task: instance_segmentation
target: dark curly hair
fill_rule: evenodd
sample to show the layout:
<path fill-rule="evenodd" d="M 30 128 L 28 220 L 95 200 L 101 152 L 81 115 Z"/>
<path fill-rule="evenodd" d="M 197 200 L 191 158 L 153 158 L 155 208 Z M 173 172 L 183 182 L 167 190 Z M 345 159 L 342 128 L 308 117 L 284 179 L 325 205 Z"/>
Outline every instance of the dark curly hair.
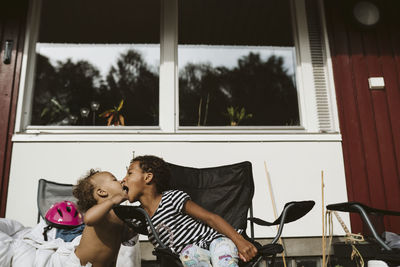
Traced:
<path fill-rule="evenodd" d="M 140 167 L 144 172 L 148 172 L 153 174 L 153 180 L 156 186 L 157 193 L 161 193 L 169 189 L 169 183 L 171 176 L 170 170 L 168 164 L 161 158 L 151 155 L 145 155 L 143 156 L 139 156 L 132 159 L 130 163 L 139 162 Z"/>
<path fill-rule="evenodd" d="M 77 200 L 78 209 L 82 212 L 84 213 L 85 212 L 93 206 L 97 204 L 97 200 L 94 197 L 94 191 L 95 187 L 92 181 L 92 177 L 96 174 L 100 172 L 100 171 L 92 169 L 90 169 L 90 171 L 83 177 L 79 179 L 77 183 L 73 188 L 73 192 L 72 192 L 74 196 Z"/>

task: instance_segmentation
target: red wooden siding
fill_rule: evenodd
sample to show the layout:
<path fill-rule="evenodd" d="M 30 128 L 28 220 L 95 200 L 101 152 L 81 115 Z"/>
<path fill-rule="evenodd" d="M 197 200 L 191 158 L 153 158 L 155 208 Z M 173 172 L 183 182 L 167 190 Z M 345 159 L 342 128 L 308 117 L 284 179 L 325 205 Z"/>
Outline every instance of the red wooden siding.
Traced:
<path fill-rule="evenodd" d="M 381 20 L 375 28 L 369 29 L 361 28 L 352 19 L 351 12 L 354 1 L 346 0 L 325 0 L 325 9 L 332 60 L 341 131 L 343 138 L 343 149 L 348 195 L 349 201 L 358 201 L 377 208 L 396 210 L 400 210 L 400 42 L 400 21 L 396 12 L 400 9 L 400 3 L 396 0 L 376 1 L 381 10 Z M 385 90 L 369 90 L 368 77 L 384 77 L 385 83 Z M 393 217 L 385 221 L 387 230 L 400 233 L 400 219 Z M 353 232 L 361 232 L 363 227 L 357 215 L 352 215 L 351 220 Z"/>
<path fill-rule="evenodd" d="M 5 213 L 11 156 L 12 147 L 11 138 L 14 131 L 15 116 L 22 59 L 23 48 L 24 30 L 26 18 L 26 10 L 27 2 L 17 0 L 10 4 L 4 4 L 0 10 L 0 36 L 1 50 L 0 73 L 0 162 L 0 172 L 1 176 L 0 185 L 0 217 L 4 217 Z M 12 55 L 10 64 L 4 64 L 3 61 L 5 44 L 6 40 L 13 40 L 13 46 Z"/>

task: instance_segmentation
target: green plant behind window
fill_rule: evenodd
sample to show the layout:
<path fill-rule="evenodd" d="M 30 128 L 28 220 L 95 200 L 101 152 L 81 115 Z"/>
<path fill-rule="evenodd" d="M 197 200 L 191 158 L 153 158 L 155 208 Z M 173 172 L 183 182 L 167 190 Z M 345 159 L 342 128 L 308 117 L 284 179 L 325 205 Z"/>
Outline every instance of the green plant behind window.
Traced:
<path fill-rule="evenodd" d="M 122 125 L 123 127 L 125 124 L 125 120 L 122 114 L 121 115 L 121 110 L 123 106 L 124 102 L 124 100 L 121 100 L 118 106 L 119 107 L 115 107 L 112 109 L 107 110 L 99 115 L 99 117 L 101 117 L 107 119 L 107 126 L 113 125 L 116 126 Z"/>
<path fill-rule="evenodd" d="M 233 107 L 231 106 L 227 108 L 227 115 L 229 118 L 231 127 L 232 126 L 238 126 L 240 123 L 242 121 L 253 117 L 253 114 L 246 114 L 246 111 L 244 107 L 243 106 L 240 110 L 239 107 Z"/>

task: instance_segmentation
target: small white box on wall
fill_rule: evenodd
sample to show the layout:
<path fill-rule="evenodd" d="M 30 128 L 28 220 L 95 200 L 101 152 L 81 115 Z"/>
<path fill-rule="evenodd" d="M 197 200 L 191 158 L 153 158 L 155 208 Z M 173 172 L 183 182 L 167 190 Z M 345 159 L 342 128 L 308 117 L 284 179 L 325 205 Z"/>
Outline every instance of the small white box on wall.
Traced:
<path fill-rule="evenodd" d="M 385 84 L 384 79 L 383 77 L 371 77 L 369 78 L 368 79 L 369 85 L 369 89 L 374 90 L 379 89 L 383 89 L 385 88 Z"/>

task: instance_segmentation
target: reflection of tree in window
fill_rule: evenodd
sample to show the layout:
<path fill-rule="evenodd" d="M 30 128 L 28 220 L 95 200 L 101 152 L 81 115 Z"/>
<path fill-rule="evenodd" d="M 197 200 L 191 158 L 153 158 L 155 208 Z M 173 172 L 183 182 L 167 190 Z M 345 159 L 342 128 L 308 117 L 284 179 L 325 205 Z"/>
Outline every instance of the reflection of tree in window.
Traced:
<path fill-rule="evenodd" d="M 115 66 L 112 66 L 107 77 L 107 83 L 109 87 L 111 97 L 118 101 L 121 99 L 125 99 L 124 107 L 126 114 L 125 121 L 126 125 L 158 125 L 158 85 L 159 81 L 158 74 L 152 72 L 144 61 L 140 53 L 133 50 L 128 50 L 125 54 L 121 54 Z"/>
<path fill-rule="evenodd" d="M 123 98 L 125 102 L 122 112 L 125 118 L 125 125 L 158 125 L 158 74 L 151 71 L 144 62 L 140 53 L 133 50 L 129 50 L 117 59 L 116 65 L 111 68 L 104 82 L 97 68 L 86 61 L 81 60 L 75 63 L 69 59 L 63 62 L 59 61 L 53 66 L 45 56 L 37 55 L 37 70 L 35 84 L 35 91 L 31 125 L 64 125 L 75 124 L 71 119 L 71 115 L 78 117 L 77 125 L 90 124 L 91 120 L 86 121 L 78 115 L 83 107 L 89 108 L 91 101 L 96 101 L 100 103 L 98 114 L 119 104 Z M 107 121 L 101 118 L 96 118 L 96 125 L 106 125 Z"/>
<path fill-rule="evenodd" d="M 91 101 L 96 100 L 102 87 L 101 81 L 101 77 L 98 70 L 92 65 L 86 61 L 79 61 L 75 63 L 68 59 L 64 62 L 58 61 L 55 66 L 51 65 L 47 58 L 38 54 L 37 61 L 37 70 L 35 84 L 35 93 L 32 117 L 32 124 L 41 125 L 52 125 L 69 124 L 69 115 L 78 115 L 81 107 L 89 107 Z"/>
<path fill-rule="evenodd" d="M 181 70 L 179 83 L 180 93 L 180 126 L 216 126 L 231 125 L 227 111 L 230 106 L 240 111 L 243 107 L 248 115 L 239 125 L 263 126 L 292 125 L 299 125 L 299 119 L 296 88 L 292 77 L 284 67 L 284 61 L 282 57 L 271 56 L 264 61 L 258 53 L 251 53 L 238 59 L 237 65 L 231 69 L 224 67 L 213 67 L 208 63 L 197 64 L 189 63 Z"/>
<path fill-rule="evenodd" d="M 180 75 L 179 87 L 180 89 L 180 117 L 181 125 L 209 125 L 213 122 L 207 122 L 208 117 L 212 120 L 216 117 L 210 113 L 215 113 L 214 104 L 224 100 L 224 96 L 219 88 L 220 87 L 219 76 L 220 78 L 222 69 L 214 68 L 209 64 L 192 64 L 188 63 L 184 68 Z"/>

